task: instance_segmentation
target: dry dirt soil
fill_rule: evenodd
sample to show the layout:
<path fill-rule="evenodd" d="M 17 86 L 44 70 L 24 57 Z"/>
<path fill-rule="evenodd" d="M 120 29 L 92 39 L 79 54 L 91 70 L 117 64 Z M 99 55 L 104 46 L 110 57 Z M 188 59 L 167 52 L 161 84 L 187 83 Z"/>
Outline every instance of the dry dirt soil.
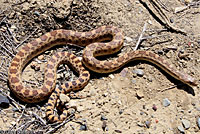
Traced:
<path fill-rule="evenodd" d="M 104 75 L 91 72 L 91 78 L 87 86 L 76 93 L 86 97 L 81 99 L 71 99 L 69 103 L 77 108 L 75 114 L 71 120 L 55 130 L 56 124 L 45 124 L 45 109 L 46 102 L 31 105 L 21 102 L 12 95 L 7 84 L 7 71 L 11 60 L 21 46 L 34 39 L 50 31 L 62 28 L 70 30 L 83 31 L 88 31 L 103 25 L 111 25 L 121 28 L 125 36 L 124 46 L 118 55 L 133 51 L 146 23 L 146 28 L 143 34 L 138 50 L 148 50 L 153 52 L 164 58 L 178 70 L 182 71 L 196 78 L 199 85 L 200 77 L 200 5 L 191 4 L 200 2 L 199 1 L 181 0 L 158 0 L 159 5 L 168 19 L 170 25 L 178 29 L 185 31 L 187 35 L 169 29 L 156 18 L 159 14 L 148 0 L 55 0 L 51 2 L 47 0 L 18 0 L 14 1 L 4 0 L 0 0 L 0 20 L 1 46 L 5 46 L 11 53 L 0 47 L 1 72 L 1 91 L 14 99 L 8 108 L 1 110 L 0 117 L 0 130 L 22 130 L 47 133 L 52 130 L 56 133 L 83 134 L 115 134 L 119 133 L 128 134 L 179 134 L 182 128 L 182 133 L 191 134 L 200 133 L 197 120 L 200 115 L 200 86 L 189 87 L 175 79 L 155 65 L 149 62 L 137 61 L 123 67 L 116 72 Z M 24 69 L 22 78 L 25 84 L 34 87 L 42 85 L 45 66 L 51 55 L 57 51 L 70 51 L 81 57 L 83 48 L 75 46 L 58 46 L 47 51 L 32 60 Z M 77 77 L 72 70 L 65 71 L 66 65 L 61 65 L 58 70 L 57 85 L 73 79 Z M 23 106 L 27 107 L 21 111 L 15 107 L 19 106 L 17 102 Z M 187 6 L 187 8 L 178 12 L 174 12 L 179 9 Z M 139 68 L 142 74 L 135 74 Z M 163 105 L 164 102 L 169 103 L 168 107 Z M 154 16 L 150 10 L 156 13 Z M 38 114 L 35 117 L 33 113 Z M 35 118 L 40 117 L 41 119 Z"/>

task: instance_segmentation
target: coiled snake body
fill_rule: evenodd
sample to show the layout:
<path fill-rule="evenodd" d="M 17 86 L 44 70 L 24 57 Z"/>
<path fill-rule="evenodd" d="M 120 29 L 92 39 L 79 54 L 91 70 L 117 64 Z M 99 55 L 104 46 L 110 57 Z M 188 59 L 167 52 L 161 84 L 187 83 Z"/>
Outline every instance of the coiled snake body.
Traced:
<path fill-rule="evenodd" d="M 163 59 L 159 56 L 149 51 L 133 51 L 125 54 L 113 60 L 109 60 L 101 61 L 95 58 L 97 56 L 108 55 L 116 52 L 120 50 L 123 44 L 123 37 L 122 32 L 118 28 L 111 26 L 103 26 L 99 28 L 88 32 L 77 32 L 69 30 L 62 30 L 64 29 L 57 30 L 47 33 L 42 36 L 23 46 L 16 55 L 13 59 L 10 65 L 8 73 L 8 78 L 10 87 L 13 93 L 21 100 L 25 102 L 32 103 L 36 103 L 44 100 L 49 98 L 46 110 L 46 114 L 48 119 L 52 122 L 64 120 L 67 116 L 67 112 L 63 111 L 62 115 L 58 116 L 54 116 L 53 110 L 55 106 L 56 101 L 60 93 L 64 93 L 72 91 L 77 90 L 84 87 L 88 82 L 90 75 L 88 71 L 83 67 L 82 63 L 88 68 L 93 71 L 100 73 L 107 73 L 112 72 L 118 69 L 127 63 L 134 60 L 145 60 L 151 62 L 155 64 L 172 76 L 177 79 L 188 85 L 197 85 L 196 80 L 191 76 L 178 71 L 170 65 L 167 61 Z M 83 57 L 82 62 L 73 54 L 68 52 L 59 52 L 52 56 L 52 57 L 48 62 L 46 67 L 43 86 L 36 89 L 26 86 L 22 82 L 21 76 L 24 66 L 34 57 L 45 51 L 50 48 L 57 45 L 64 45 L 68 43 L 74 44 L 82 46 L 86 46 L 83 52 Z M 58 65 L 63 63 L 69 63 L 79 74 L 79 78 L 71 82 L 66 83 L 55 89 L 56 81 L 56 72 Z M 103 42 L 103 41 L 112 40 L 109 42 Z"/>

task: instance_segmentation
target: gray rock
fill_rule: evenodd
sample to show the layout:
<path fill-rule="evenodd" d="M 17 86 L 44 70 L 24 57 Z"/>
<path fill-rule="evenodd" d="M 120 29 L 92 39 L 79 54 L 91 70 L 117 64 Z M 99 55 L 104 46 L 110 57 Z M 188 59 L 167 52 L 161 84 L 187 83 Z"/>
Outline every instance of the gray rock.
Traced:
<path fill-rule="evenodd" d="M 151 122 L 152 121 L 145 121 L 145 124 L 147 128 L 150 128 Z"/>
<path fill-rule="evenodd" d="M 107 131 L 108 130 L 107 126 L 107 122 L 105 121 L 103 121 L 102 126 L 103 131 Z"/>
<path fill-rule="evenodd" d="M 80 130 L 82 130 L 86 131 L 87 129 L 87 125 L 86 124 L 82 124 L 80 127 Z"/>
<path fill-rule="evenodd" d="M 34 15 L 39 16 L 40 16 L 40 14 L 37 10 L 36 12 L 35 10 Z"/>
<path fill-rule="evenodd" d="M 153 104 L 152 108 L 155 112 L 157 110 L 157 106 L 154 104 Z"/>
<path fill-rule="evenodd" d="M 187 119 L 182 119 L 182 123 L 184 128 L 187 129 L 191 128 L 190 127 L 190 121 L 186 120 Z"/>
<path fill-rule="evenodd" d="M 144 71 L 140 69 L 136 69 L 132 71 L 134 72 L 133 73 L 137 74 L 137 75 L 142 77 L 144 75 Z"/>
<path fill-rule="evenodd" d="M 200 130 L 200 117 L 197 117 L 197 125 L 199 128 Z"/>
<path fill-rule="evenodd" d="M 135 84 L 136 82 L 135 78 L 134 80 L 133 78 L 132 83 Z"/>
<path fill-rule="evenodd" d="M 168 106 L 169 106 L 171 102 L 166 98 L 164 99 L 163 100 L 163 106 L 167 107 Z"/>
<path fill-rule="evenodd" d="M 6 96 L 0 95 L 0 107 L 3 108 L 8 108 L 10 103 L 10 102 Z"/>
<path fill-rule="evenodd" d="M 127 67 L 126 69 L 125 67 L 120 73 L 122 77 L 125 77 L 127 75 L 128 71 Z"/>
<path fill-rule="evenodd" d="M 182 125 L 180 126 L 178 126 L 178 130 L 182 133 L 184 133 L 184 129 Z"/>
<path fill-rule="evenodd" d="M 101 115 L 101 120 L 104 121 L 102 120 L 107 120 L 107 118 L 103 115 Z"/>

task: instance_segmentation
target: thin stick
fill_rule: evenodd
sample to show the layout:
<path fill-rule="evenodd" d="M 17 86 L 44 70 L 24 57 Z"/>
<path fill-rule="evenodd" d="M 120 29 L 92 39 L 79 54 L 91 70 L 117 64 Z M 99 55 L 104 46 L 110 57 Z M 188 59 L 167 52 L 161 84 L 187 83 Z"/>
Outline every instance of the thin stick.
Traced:
<path fill-rule="evenodd" d="M 29 127 L 32 123 L 36 122 L 37 121 L 29 121 L 27 122 L 23 125 L 22 125 L 16 129 L 16 131 L 20 130 L 24 130 Z"/>
<path fill-rule="evenodd" d="M 172 89 L 178 86 L 179 85 L 173 85 L 171 86 L 166 88 L 161 91 L 162 92 L 166 91 L 167 90 Z"/>
<path fill-rule="evenodd" d="M 7 17 L 6 15 L 0 22 L 0 25 Z"/>
<path fill-rule="evenodd" d="M 8 36 L 11 35 L 14 40 L 14 36 L 12 32 L 9 28 L 8 24 L 6 23 L 7 30 L 6 31 Z M 11 43 L 10 38 L 9 41 L 13 47 L 14 47 L 12 43 L 16 44 L 15 45 L 15 46 L 18 45 L 14 42 Z"/>
<path fill-rule="evenodd" d="M 8 56 L 9 57 L 11 56 L 9 55 L 3 51 L 1 50 L 0 49 L 1 54 L 2 52 L 3 54 Z"/>
<path fill-rule="evenodd" d="M 18 117 L 15 123 L 12 127 L 13 129 L 19 121 L 20 121 L 23 116 L 25 112 L 25 108 L 24 108 L 20 116 L 19 115 L 19 119 Z M 19 126 L 17 130 L 21 128 Z M 25 105 L 25 107 L 26 107 L 26 106 Z"/>
<path fill-rule="evenodd" d="M 1 49 L 2 47 L 3 49 L 14 57 L 15 55 L 2 45 L 0 45 Z"/>
<path fill-rule="evenodd" d="M 147 2 L 144 2 L 147 0 L 139 0 L 143 5 L 150 13 L 160 24 L 164 26 L 168 29 L 175 32 L 185 34 L 183 35 L 187 35 L 187 34 L 184 30 L 176 28 L 177 27 L 172 26 L 169 22 L 169 20 L 166 14 L 165 15 L 162 9 L 159 5 L 156 0 L 148 0 L 153 7 L 156 11 L 154 11 L 148 6 Z M 157 15 L 158 14 L 160 15 Z"/>
<path fill-rule="evenodd" d="M 8 76 L 8 74 L 3 72 L 0 72 L 3 76 L 4 75 Z"/>
<path fill-rule="evenodd" d="M 0 78 L 0 79 L 6 82 L 7 82 L 6 78 L 5 80 L 1 75 Z"/>
<path fill-rule="evenodd" d="M 43 125 L 46 125 L 46 121 L 45 121 L 39 116 L 35 113 L 32 113 L 33 116 L 41 122 L 42 122 Z"/>
<path fill-rule="evenodd" d="M 134 49 L 135 50 L 137 50 L 139 45 L 141 42 L 142 38 L 147 26 L 147 25 L 146 21 L 143 27 L 142 33 L 141 33 L 137 43 Z"/>

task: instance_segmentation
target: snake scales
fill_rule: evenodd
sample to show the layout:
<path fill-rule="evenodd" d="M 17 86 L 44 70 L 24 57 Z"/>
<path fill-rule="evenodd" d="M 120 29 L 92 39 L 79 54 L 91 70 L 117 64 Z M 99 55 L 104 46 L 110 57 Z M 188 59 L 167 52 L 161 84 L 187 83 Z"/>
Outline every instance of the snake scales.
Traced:
<path fill-rule="evenodd" d="M 10 65 L 8 73 L 9 86 L 16 97 L 25 102 L 32 103 L 36 103 L 44 100 L 49 97 L 46 109 L 46 115 L 50 122 L 61 121 L 67 117 L 67 113 L 66 109 L 60 116 L 54 116 L 53 110 L 56 104 L 57 99 L 60 93 L 64 93 L 72 91 L 77 90 L 84 87 L 88 82 L 90 75 L 88 71 L 83 67 L 82 63 L 88 68 L 93 71 L 100 73 L 107 73 L 112 72 L 118 69 L 127 63 L 131 61 L 138 60 L 143 60 L 151 62 L 159 67 L 178 80 L 179 80 L 188 85 L 197 85 L 197 81 L 191 76 L 178 71 L 170 64 L 159 56 L 149 51 L 134 51 L 127 53 L 112 60 L 100 61 L 94 57 L 101 56 L 111 54 L 116 52 L 120 50 L 123 44 L 123 36 L 122 32 L 118 28 L 111 26 L 103 26 L 99 28 L 88 32 L 77 32 L 69 30 L 63 30 L 63 29 L 51 31 L 23 46 L 22 47 L 13 59 Z M 36 89 L 26 86 L 22 83 L 21 77 L 23 69 L 28 62 L 33 58 L 50 48 L 57 45 L 64 45 L 68 43 L 82 46 L 86 46 L 83 52 L 83 57 L 82 62 L 73 54 L 68 52 L 59 52 L 53 55 L 51 59 L 47 62 L 44 78 L 44 85 Z M 68 82 L 55 89 L 56 83 L 56 72 L 58 65 L 63 63 L 67 63 L 71 65 L 79 74 L 79 78 L 71 82 Z M 104 42 L 109 40 L 111 42 Z"/>

